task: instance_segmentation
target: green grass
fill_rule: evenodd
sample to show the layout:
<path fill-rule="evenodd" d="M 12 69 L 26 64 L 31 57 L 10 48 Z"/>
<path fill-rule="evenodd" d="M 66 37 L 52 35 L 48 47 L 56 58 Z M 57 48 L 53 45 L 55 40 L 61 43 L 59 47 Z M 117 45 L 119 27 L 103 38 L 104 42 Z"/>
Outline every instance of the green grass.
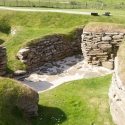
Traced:
<path fill-rule="evenodd" d="M 39 94 L 40 98 L 39 105 L 39 116 L 35 118 L 31 119 L 32 123 L 32 125 L 59 125 L 57 124 L 66 125 L 114 125 L 111 118 L 109 110 L 108 97 L 108 92 L 109 86 L 111 82 L 111 75 L 107 75 L 107 76 L 100 77 L 89 79 L 84 79 L 68 82 L 61 85 L 54 89 L 47 91 L 43 93 Z"/>
<path fill-rule="evenodd" d="M 47 13 L 35 12 L 25 12 L 7 11 L 1 10 L 0 13 L 0 20 L 6 20 L 11 27 L 12 29 L 16 29 L 16 35 L 10 35 L 12 34 L 7 35 L 1 32 L 0 35 L 0 43 L 2 43 L 7 47 L 8 63 L 8 71 L 11 71 L 19 69 L 26 69 L 25 65 L 24 65 L 16 59 L 16 55 L 20 48 L 27 45 L 26 44 L 30 41 L 34 39 L 43 37 L 44 36 L 56 33 L 57 34 L 66 34 L 71 31 L 78 27 L 83 26 L 89 23 L 90 22 L 107 22 L 121 24 L 125 25 L 125 18 L 123 17 L 120 18 L 116 16 L 107 17 L 103 16 L 93 17 L 95 16 L 81 15 L 70 14 L 58 13 L 51 13 L 45 12 Z"/>
<path fill-rule="evenodd" d="M 16 102 L 22 97 L 24 96 L 30 98 L 28 94 L 29 88 L 25 86 L 14 80 L 4 78 L 0 78 L 0 101 L 0 113 L 3 115 L 0 115 L 0 125 L 59 125 L 92 125 L 114 125 L 111 118 L 109 110 L 108 97 L 108 91 L 111 80 L 112 75 L 106 75 L 106 76 L 88 79 L 84 79 L 73 81 L 68 82 L 61 85 L 53 89 L 39 94 L 39 114 L 37 117 L 29 118 L 19 109 Z"/>
<path fill-rule="evenodd" d="M 47 1 L 45 0 L 18 0 L 14 1 L 16 0 L 12 0 L 10 1 L 0 1 L 0 5 L 11 6 L 23 6 L 38 7 L 44 7 L 59 8 L 86 8 L 101 9 L 119 9 L 124 10 L 125 4 L 124 0 L 114 0 L 116 1 L 110 0 L 88 0 L 90 1 L 86 0 L 71 0 L 67 1 L 63 0 L 50 0 L 52 1 L 48 0 Z M 64 3 L 67 2 L 69 3 Z"/>

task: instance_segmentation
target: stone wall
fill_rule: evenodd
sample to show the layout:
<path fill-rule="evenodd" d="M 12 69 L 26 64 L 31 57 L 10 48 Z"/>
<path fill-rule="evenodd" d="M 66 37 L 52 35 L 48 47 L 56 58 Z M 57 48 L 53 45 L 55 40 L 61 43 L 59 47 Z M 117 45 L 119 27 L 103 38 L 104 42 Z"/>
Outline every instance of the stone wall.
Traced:
<path fill-rule="evenodd" d="M 123 40 L 125 38 L 125 34 L 124 33 L 114 32 L 115 33 L 107 32 L 102 32 L 98 33 L 94 32 L 83 32 L 82 37 L 82 42 L 81 44 L 82 52 L 84 56 L 85 61 L 93 65 L 101 65 L 107 68 L 112 69 L 114 68 L 113 64 L 114 62 L 114 58 L 117 54 L 117 52 L 119 45 Z"/>
<path fill-rule="evenodd" d="M 110 110 L 114 123 L 118 125 L 124 125 L 125 123 L 125 86 L 121 80 L 118 75 L 118 58 L 116 58 L 115 61 L 115 68 L 114 73 L 112 78 L 112 82 L 109 90 L 109 98 Z"/>
<path fill-rule="evenodd" d="M 6 47 L 2 46 L 0 46 L 0 76 L 2 76 L 6 74 L 7 62 L 6 49 Z"/>
<path fill-rule="evenodd" d="M 25 85 L 21 86 L 26 88 L 23 88 L 23 92 L 25 92 L 21 94 L 23 95 L 14 103 L 17 103 L 17 106 L 24 111 L 27 115 L 31 117 L 39 115 L 38 114 L 38 105 L 39 97 L 38 92 L 28 86 Z"/>
<path fill-rule="evenodd" d="M 76 31 L 76 38 L 72 40 L 68 41 L 66 41 L 63 35 L 55 35 L 49 36 L 45 38 L 39 39 L 37 39 L 35 44 L 29 47 L 26 47 L 20 50 L 17 54 L 17 58 L 26 65 L 28 69 L 35 68 L 41 66 L 45 63 L 50 61 L 50 62 L 54 63 L 53 62 L 64 58 L 70 56 L 78 54 L 82 53 L 81 52 L 81 40 L 82 28 L 77 30 Z"/>

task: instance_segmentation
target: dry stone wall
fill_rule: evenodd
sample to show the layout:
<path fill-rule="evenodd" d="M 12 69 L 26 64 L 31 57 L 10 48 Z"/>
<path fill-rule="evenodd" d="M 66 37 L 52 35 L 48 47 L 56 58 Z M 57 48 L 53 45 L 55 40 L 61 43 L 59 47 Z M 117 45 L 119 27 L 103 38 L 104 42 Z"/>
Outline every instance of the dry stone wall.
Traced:
<path fill-rule="evenodd" d="M 45 63 L 50 61 L 50 62 L 54 63 L 53 62 L 64 58 L 70 56 L 82 53 L 81 50 L 81 40 L 82 28 L 75 32 L 77 37 L 73 40 L 69 42 L 65 41 L 63 35 L 53 35 L 46 38 L 38 39 L 35 45 L 21 49 L 17 54 L 17 58 L 26 65 L 28 69 L 35 68 L 41 66 Z"/>
<path fill-rule="evenodd" d="M 123 40 L 125 38 L 125 34 L 124 33 L 114 32 L 116 33 L 104 32 L 97 33 L 95 32 L 83 32 L 82 37 L 82 42 L 81 44 L 82 52 L 84 56 L 85 61 L 93 65 L 102 65 L 104 67 L 111 69 L 113 69 L 114 65 L 114 58 L 117 54 L 117 51 L 120 44 Z"/>
<path fill-rule="evenodd" d="M 6 74 L 7 62 L 6 49 L 6 47 L 2 46 L 0 46 L 0 76 L 2 76 Z"/>
<path fill-rule="evenodd" d="M 28 116 L 32 117 L 33 116 L 37 116 L 38 114 L 38 106 L 39 96 L 37 92 L 37 91 L 34 90 L 28 86 L 25 87 L 26 89 L 28 87 L 27 92 L 24 88 L 24 94 L 22 94 L 22 96 L 16 101 L 18 102 L 14 102 L 18 104 L 16 105 L 25 112 Z"/>
<path fill-rule="evenodd" d="M 112 78 L 112 82 L 109 90 L 109 98 L 110 110 L 113 120 L 116 125 L 124 125 L 125 123 L 125 86 L 121 80 L 118 75 L 118 58 L 116 58 L 115 61 L 115 68 L 114 73 Z"/>

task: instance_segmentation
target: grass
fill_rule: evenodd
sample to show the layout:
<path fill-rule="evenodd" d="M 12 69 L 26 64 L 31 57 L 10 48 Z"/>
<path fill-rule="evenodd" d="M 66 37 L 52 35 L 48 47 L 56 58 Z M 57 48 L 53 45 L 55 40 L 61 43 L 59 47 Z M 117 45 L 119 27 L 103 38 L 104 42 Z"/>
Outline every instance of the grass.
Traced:
<path fill-rule="evenodd" d="M 108 91 L 111 80 L 112 75 L 106 75 L 106 76 L 88 79 L 84 79 L 73 81 L 68 82 L 61 85 L 56 88 L 53 89 L 39 94 L 39 115 L 36 117 L 32 118 L 28 118 L 18 107 L 15 102 L 25 95 L 26 99 L 31 94 L 28 94 L 30 90 L 31 89 L 27 87 L 14 80 L 2 78 L 0 78 L 0 101 L 0 113 L 3 115 L 0 115 L 0 125 L 59 125 L 57 124 L 66 125 L 95 125 L 93 124 L 100 125 L 114 125 L 111 118 L 109 110 L 108 97 Z"/>
<path fill-rule="evenodd" d="M 16 59 L 16 55 L 20 48 L 27 45 L 31 40 L 43 37 L 44 36 L 56 33 L 57 34 L 66 34 L 72 31 L 78 27 L 84 26 L 90 22 L 107 22 L 121 24 L 125 25 L 125 18 L 123 17 L 120 18 L 116 16 L 107 17 L 103 16 L 93 17 L 95 16 L 81 15 L 70 14 L 58 13 L 53 13 L 45 12 L 47 13 L 35 12 L 26 12 L 8 11 L 2 10 L 0 11 L 1 17 L 0 15 L 0 20 L 6 20 L 11 27 L 11 29 L 15 29 L 16 31 L 16 35 L 10 35 L 12 34 L 6 35 L 6 34 L 1 32 L 0 35 L 0 40 L 1 44 L 6 46 L 7 47 L 8 63 L 8 70 L 9 72 L 14 70 L 21 69 L 26 69 L 25 65 L 24 65 L 19 61 Z"/>
<path fill-rule="evenodd" d="M 111 118 L 109 110 L 108 97 L 107 93 L 108 93 L 109 86 L 111 82 L 111 76 L 113 75 L 108 75 L 106 76 L 89 79 L 83 79 L 69 82 L 65 83 L 54 89 L 39 94 L 40 98 L 39 105 L 39 116 L 35 118 L 31 119 L 32 123 L 32 125 L 58 125 L 58 124 L 65 125 L 109 125 L 114 125 Z"/>
<path fill-rule="evenodd" d="M 9 6 L 24 6 L 39 7 L 45 7 L 60 8 L 94 8 L 99 9 L 97 8 L 102 9 L 121 9 L 121 10 L 123 9 L 124 11 L 125 3 L 123 0 L 114 0 L 116 1 L 110 0 L 88 0 L 90 1 L 86 0 L 71 0 L 67 1 L 63 0 L 50 0 L 52 1 L 48 0 L 47 1 L 45 0 L 20 0 L 14 1 L 16 0 L 12 0 L 10 1 L 2 1 L 1 0 L 0 5 Z M 67 2 L 69 3 L 66 3 Z"/>

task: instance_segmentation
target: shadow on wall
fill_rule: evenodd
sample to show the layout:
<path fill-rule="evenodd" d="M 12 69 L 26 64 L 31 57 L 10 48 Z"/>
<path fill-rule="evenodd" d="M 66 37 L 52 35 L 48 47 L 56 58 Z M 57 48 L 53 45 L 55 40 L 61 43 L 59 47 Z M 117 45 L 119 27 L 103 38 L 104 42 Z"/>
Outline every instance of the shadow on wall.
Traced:
<path fill-rule="evenodd" d="M 54 125 L 64 123 L 62 122 L 66 121 L 67 118 L 65 113 L 60 109 L 56 107 L 48 107 L 39 105 L 39 115 L 36 117 L 31 119 L 31 120 L 33 124 L 34 125 Z"/>
<path fill-rule="evenodd" d="M 1 39 L 0 40 L 0 45 L 2 45 L 5 41 Z"/>

